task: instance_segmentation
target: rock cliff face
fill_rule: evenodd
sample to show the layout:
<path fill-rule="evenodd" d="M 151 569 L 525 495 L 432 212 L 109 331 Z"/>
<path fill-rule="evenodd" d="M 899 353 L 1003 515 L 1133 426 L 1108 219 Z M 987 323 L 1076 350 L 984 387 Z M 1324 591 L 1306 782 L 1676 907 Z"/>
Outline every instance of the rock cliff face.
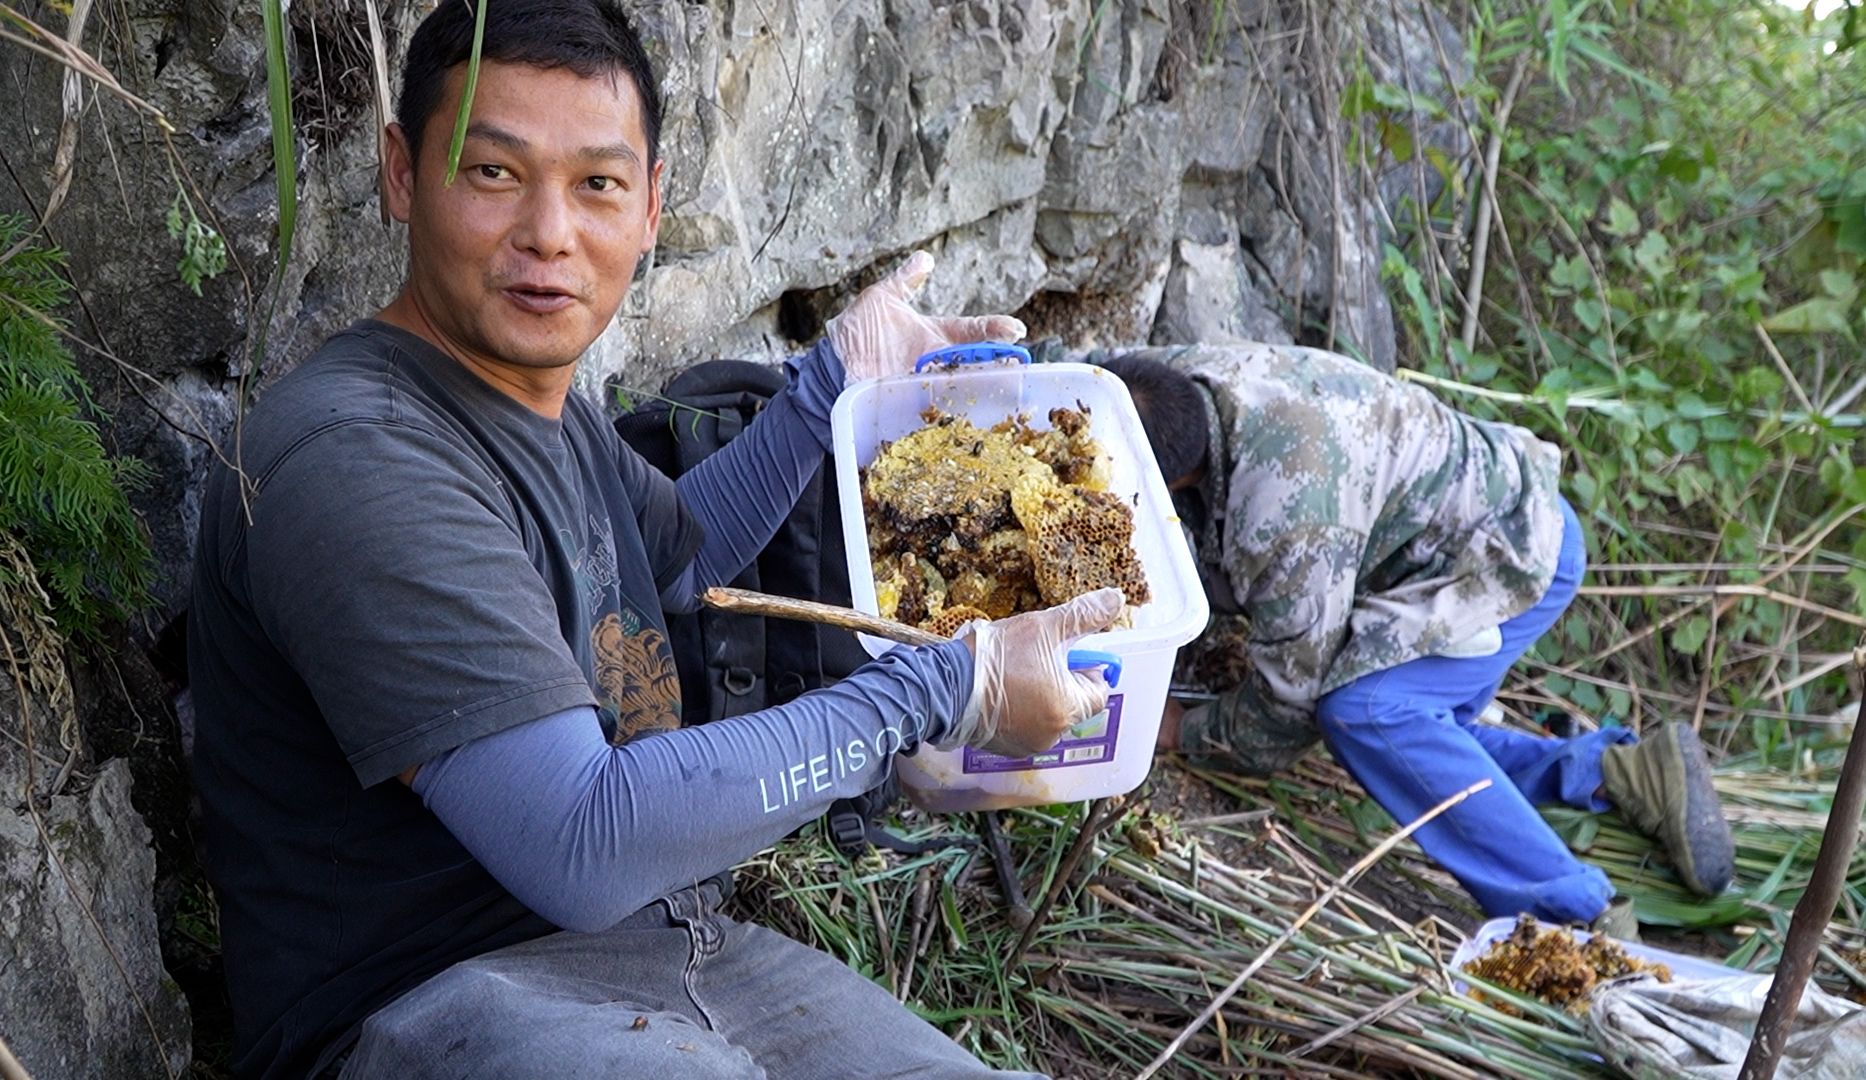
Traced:
<path fill-rule="evenodd" d="M 184 1074 L 192 1056 L 190 1015 L 180 989 L 164 970 L 151 899 L 156 869 L 148 829 L 131 804 L 129 765 L 121 757 L 106 764 L 84 793 L 52 797 L 42 813 L 43 835 L 27 814 L 0 807 L 0 1002 L 0 1034 L 34 1076 L 95 1080 Z"/>
<path fill-rule="evenodd" d="M 613 326 L 582 363 L 579 390 L 602 400 L 614 385 L 654 389 L 679 366 L 710 356 L 776 357 L 810 339 L 851 294 L 919 246 L 940 257 L 925 304 L 949 311 L 1009 310 L 1074 346 L 1237 340 L 1331 343 L 1390 369 L 1395 351 L 1392 317 L 1378 277 L 1382 223 L 1425 179 L 1399 167 L 1361 182 L 1345 160 L 1339 131 L 1341 54 L 1359 49 L 1377 78 L 1430 92 L 1462 63 L 1462 47 L 1440 17 L 1415 2 L 1331 10 L 1290 0 L 716 0 L 631 2 L 667 90 L 665 214 L 659 245 Z M 258 7 L 248 0 L 121 0 L 93 11 L 81 40 L 132 91 L 162 110 L 177 131 L 167 143 L 150 121 L 88 87 L 76 117 L 76 181 L 49 234 L 68 251 L 83 301 L 62 315 L 99 350 L 82 354 L 115 448 L 150 462 L 157 479 L 136 497 L 158 547 L 160 605 L 139 632 L 150 642 L 184 605 L 202 475 L 233 430 L 238 401 L 301 361 L 328 333 L 387 302 L 401 277 L 404 237 L 378 218 L 365 0 L 298 0 L 289 11 L 301 180 L 296 248 L 275 299 L 266 291 L 277 224 Z M 20 90 L 17 108 L 0 111 L 0 147 L 16 181 L 0 192 L 0 211 L 34 213 L 44 202 L 64 112 L 56 66 L 0 44 L 0 80 Z M 181 185 L 227 240 L 234 266 L 195 295 L 176 277 L 179 249 L 162 222 Z M 63 812 L 133 847 L 138 841 L 112 770 Z M 396 72 L 402 45 L 431 2 L 378 0 Z M 70 995 L 47 1005 L 87 1032 L 102 1013 Z M 16 853 L 0 872 L 0 892 L 14 892 L 32 860 Z M 86 873 L 135 875 L 139 862 L 113 855 Z M 1423 134 L 1458 155 L 1459 128 L 1444 124 Z M 66 17 L 43 2 L 26 11 L 60 32 Z M 147 872 L 109 887 L 147 897 Z M 118 1030 L 135 1043 L 141 1019 Z"/>

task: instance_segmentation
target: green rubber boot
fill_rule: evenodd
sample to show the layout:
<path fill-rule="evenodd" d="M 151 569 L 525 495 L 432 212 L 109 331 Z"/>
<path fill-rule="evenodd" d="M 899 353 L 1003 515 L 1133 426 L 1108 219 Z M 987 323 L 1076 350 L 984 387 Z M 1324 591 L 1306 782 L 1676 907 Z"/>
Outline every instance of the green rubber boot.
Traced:
<path fill-rule="evenodd" d="M 1734 871 L 1733 840 L 1712 785 L 1710 767 L 1700 740 L 1690 726 L 1675 722 L 1635 744 L 1608 747 L 1601 760 L 1604 793 L 1625 818 L 1639 830 L 1662 842 L 1684 884 L 1699 895 L 1715 896 L 1726 890 Z"/>
<path fill-rule="evenodd" d="M 1639 924 L 1636 918 L 1632 899 L 1624 896 L 1614 896 L 1605 911 L 1591 922 L 1587 928 L 1591 933 L 1601 935 L 1627 943 L 1639 943 Z"/>

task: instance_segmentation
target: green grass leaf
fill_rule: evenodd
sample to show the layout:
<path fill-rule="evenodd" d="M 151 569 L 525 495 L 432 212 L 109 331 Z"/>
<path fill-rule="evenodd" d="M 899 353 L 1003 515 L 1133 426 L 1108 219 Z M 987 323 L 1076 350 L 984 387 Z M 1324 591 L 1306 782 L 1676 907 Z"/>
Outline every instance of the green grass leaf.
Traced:
<path fill-rule="evenodd" d="M 480 66 L 487 5 L 488 0 L 478 0 L 473 39 L 466 70 L 463 90 L 450 142 L 445 179 L 445 184 L 450 185 L 455 179 L 469 122 Z"/>
<path fill-rule="evenodd" d="M 297 212 L 295 142 L 292 113 L 290 71 L 284 31 L 284 17 L 280 0 L 261 0 L 265 45 L 268 105 L 271 131 L 273 160 L 279 212 L 277 272 L 281 279 L 288 264 L 293 245 Z"/>

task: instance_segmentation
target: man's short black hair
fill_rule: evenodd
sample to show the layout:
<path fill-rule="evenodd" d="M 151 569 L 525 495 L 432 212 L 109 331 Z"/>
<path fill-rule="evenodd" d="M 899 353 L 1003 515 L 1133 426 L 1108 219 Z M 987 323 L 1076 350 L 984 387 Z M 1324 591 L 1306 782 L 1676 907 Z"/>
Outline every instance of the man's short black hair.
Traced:
<path fill-rule="evenodd" d="M 484 0 L 487 6 L 481 62 L 496 61 L 550 69 L 565 68 L 586 79 L 625 72 L 632 80 L 640 100 L 649 169 L 656 163 L 663 108 L 658 82 L 644 47 L 620 6 L 610 0 Z M 413 33 L 406 59 L 398 119 L 406 133 L 412 153 L 417 153 L 426 127 L 440 101 L 449 70 L 466 63 L 471 55 L 477 0 L 443 0 Z"/>
<path fill-rule="evenodd" d="M 1206 460 L 1209 438 L 1204 397 L 1191 377 L 1159 361 L 1125 355 L 1107 361 L 1102 367 L 1122 380 L 1129 391 L 1163 477 L 1170 484 L 1195 472 Z"/>

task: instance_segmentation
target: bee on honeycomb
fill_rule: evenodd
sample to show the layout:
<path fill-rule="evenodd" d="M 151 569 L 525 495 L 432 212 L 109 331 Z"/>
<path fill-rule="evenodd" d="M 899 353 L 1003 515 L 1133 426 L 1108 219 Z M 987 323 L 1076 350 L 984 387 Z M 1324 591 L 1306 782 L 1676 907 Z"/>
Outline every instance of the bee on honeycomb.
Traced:
<path fill-rule="evenodd" d="M 1471 974 L 1509 990 L 1529 995 L 1572 1012 L 1585 1011 L 1589 994 L 1599 982 L 1636 973 L 1650 973 L 1663 983 L 1673 978 L 1668 966 L 1631 957 L 1620 944 L 1602 935 L 1593 935 L 1585 944 L 1577 944 L 1571 932 L 1557 929 L 1541 930 L 1533 916 L 1523 915 L 1512 932 L 1466 968 Z M 1491 1000 L 1492 1007 L 1511 1015 L 1520 1015 L 1520 1009 L 1504 1001 Z"/>
<path fill-rule="evenodd" d="M 1151 594 L 1133 546 L 1133 509 L 1110 492 L 1111 462 L 1093 438 L 1088 410 L 1078 402 L 1076 409 L 1052 408 L 1049 428 L 1037 430 L 1022 413 L 983 430 L 961 417 L 929 409 L 921 415 L 925 426 L 884 445 L 863 474 L 862 493 L 880 614 L 947 636 L 971 618 L 999 618 L 1063 602 L 1108 584 L 1121 587 L 1130 606 L 1147 603 Z"/>

